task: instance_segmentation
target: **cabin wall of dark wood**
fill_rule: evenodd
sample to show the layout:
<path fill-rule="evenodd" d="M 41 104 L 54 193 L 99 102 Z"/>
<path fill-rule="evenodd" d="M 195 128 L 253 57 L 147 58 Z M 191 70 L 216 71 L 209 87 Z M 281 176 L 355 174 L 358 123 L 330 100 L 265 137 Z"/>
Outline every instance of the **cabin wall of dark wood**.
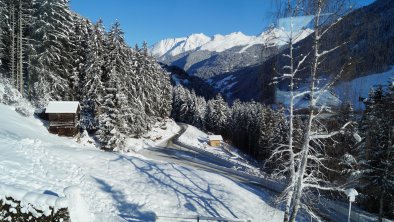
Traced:
<path fill-rule="evenodd" d="M 54 114 L 50 113 L 52 114 L 48 114 L 48 117 L 49 121 L 54 122 L 65 122 L 76 123 L 77 117 L 77 115 L 75 114 L 71 114 L 67 113 L 63 114 Z"/>
<path fill-rule="evenodd" d="M 80 112 L 80 108 L 79 106 L 76 112 L 77 113 L 50 113 L 48 114 L 49 126 L 49 132 L 61 136 L 73 137 L 77 135 L 79 131 L 79 126 Z"/>
<path fill-rule="evenodd" d="M 50 126 L 49 128 L 49 132 L 53 134 L 58 134 L 56 135 L 62 136 L 73 137 L 78 134 L 78 130 L 77 127 L 70 126 L 64 127 L 66 126 Z"/>

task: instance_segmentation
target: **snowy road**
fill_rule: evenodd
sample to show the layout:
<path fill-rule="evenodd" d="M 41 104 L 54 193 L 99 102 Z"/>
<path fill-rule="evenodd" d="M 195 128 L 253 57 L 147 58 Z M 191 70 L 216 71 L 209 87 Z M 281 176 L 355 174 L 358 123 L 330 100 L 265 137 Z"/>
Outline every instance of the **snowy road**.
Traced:
<path fill-rule="evenodd" d="M 87 203 L 92 220 L 96 222 L 139 221 L 191 221 L 189 220 L 175 220 L 170 216 L 191 217 L 198 215 L 217 217 L 247 219 L 260 222 L 269 221 L 281 221 L 283 213 L 272 204 L 273 193 L 255 185 L 254 181 L 244 175 L 231 174 L 227 172 L 228 163 L 209 159 L 213 157 L 200 155 L 190 150 L 184 150 L 177 148 L 162 148 L 158 147 L 145 150 L 144 156 L 140 154 L 128 156 L 120 154 L 103 152 L 94 148 L 84 147 L 67 138 L 62 138 L 49 134 L 41 122 L 33 118 L 23 118 L 8 106 L 0 105 L 0 172 L 0 183 L 9 186 L 39 193 L 64 196 L 63 189 L 73 185 L 78 185 L 81 189 L 83 198 Z M 216 162 L 216 166 L 212 166 L 212 161 Z"/>
<path fill-rule="evenodd" d="M 165 220 L 165 216 L 170 216 L 174 215 L 188 217 L 198 215 L 217 217 L 249 219 L 253 221 L 279 221 L 283 213 L 270 204 L 271 198 L 270 193 L 246 185 L 233 178 L 223 176 L 196 163 L 197 167 L 186 166 L 169 161 L 155 161 L 140 155 L 129 156 L 113 153 L 106 153 L 93 148 L 84 147 L 66 138 L 62 138 L 49 134 L 39 121 L 33 118 L 23 118 L 8 107 L 0 104 L 0 178 L 0 182 L 6 185 L 40 193 L 64 196 L 63 189 L 74 184 L 80 186 L 84 198 L 92 215 L 92 221 L 114 222 L 119 221 L 177 221 L 173 219 Z M 170 154 L 162 153 L 163 158 L 169 158 Z"/>
<path fill-rule="evenodd" d="M 179 137 L 185 132 L 188 126 L 184 124 L 180 124 L 181 129 L 178 134 L 164 143 L 157 147 L 151 147 L 144 150 L 141 154 L 151 159 L 165 162 L 174 163 L 182 166 L 189 167 L 215 173 L 222 176 L 241 183 L 253 189 L 260 190 L 267 193 L 270 193 L 270 196 L 274 196 L 281 192 L 284 188 L 282 184 L 240 172 L 232 169 L 234 163 L 225 160 L 197 148 L 194 148 L 177 142 Z M 347 221 L 348 208 L 347 203 L 334 202 L 324 198 L 321 198 L 322 203 L 319 207 L 321 212 L 332 221 Z M 369 222 L 375 221 L 375 216 L 354 207 L 351 221 L 358 222 L 362 221 Z"/>
<path fill-rule="evenodd" d="M 178 164 L 179 165 L 189 167 L 219 174 L 223 176 L 237 181 L 246 184 L 251 184 L 255 185 L 260 186 L 260 180 L 256 177 L 244 175 L 234 174 L 231 170 L 232 165 L 222 160 L 213 160 L 211 157 L 202 155 L 198 153 L 184 149 L 178 149 L 167 147 L 153 147 L 144 150 L 140 154 L 148 158 L 160 161 Z M 216 164 L 211 164 L 214 162 Z"/>
<path fill-rule="evenodd" d="M 266 183 L 270 183 L 272 181 L 267 180 L 232 169 L 237 165 L 233 163 L 209 153 L 205 152 L 185 146 L 176 142 L 178 137 L 185 132 L 188 125 L 180 124 L 181 130 L 177 135 L 169 139 L 168 141 L 161 144 L 163 146 L 150 147 L 143 150 L 139 153 L 147 158 L 159 161 L 174 163 L 182 166 L 189 167 L 215 173 L 233 180 L 237 181 L 254 188 L 258 187 L 266 190 L 272 190 L 277 193 L 283 189 L 280 184 L 274 184 L 274 187 L 270 186 L 265 186 Z"/>

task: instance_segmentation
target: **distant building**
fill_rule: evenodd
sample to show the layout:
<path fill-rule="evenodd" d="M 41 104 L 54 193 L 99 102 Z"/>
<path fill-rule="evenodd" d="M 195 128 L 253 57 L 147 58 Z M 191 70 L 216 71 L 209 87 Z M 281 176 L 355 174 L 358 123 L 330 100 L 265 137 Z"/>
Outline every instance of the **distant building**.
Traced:
<path fill-rule="evenodd" d="M 217 147 L 221 145 L 223 141 L 223 139 L 221 135 L 209 135 L 208 138 L 208 143 L 210 146 Z"/>
<path fill-rule="evenodd" d="M 48 104 L 45 112 L 48 116 L 49 124 L 49 132 L 57 135 L 64 136 L 72 137 L 78 134 L 78 125 L 80 117 L 80 106 L 79 102 L 73 101 L 53 101 Z"/>

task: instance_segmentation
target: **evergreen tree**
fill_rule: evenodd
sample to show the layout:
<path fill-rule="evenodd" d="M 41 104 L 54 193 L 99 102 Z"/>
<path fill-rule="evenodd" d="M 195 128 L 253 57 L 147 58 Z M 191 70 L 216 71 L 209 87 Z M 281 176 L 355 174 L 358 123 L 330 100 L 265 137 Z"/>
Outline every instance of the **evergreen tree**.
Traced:
<path fill-rule="evenodd" d="M 7 8 L 6 0 L 0 0 L 0 74 L 1 76 L 0 77 L 6 77 L 5 73 L 6 73 L 5 65 L 6 57 L 5 49 L 6 47 L 5 40 L 7 36 L 7 12 L 6 8 Z"/>
<path fill-rule="evenodd" d="M 81 90 L 82 92 L 82 99 L 81 103 L 82 107 L 82 115 L 81 126 L 86 129 L 90 131 L 97 130 L 98 126 L 98 117 L 100 108 L 100 104 L 103 100 L 104 87 L 102 81 L 103 74 L 104 68 L 104 57 L 105 51 L 104 47 L 105 37 L 105 29 L 102 20 L 100 20 L 92 27 L 88 27 L 88 39 L 86 49 L 86 62 L 83 67 L 86 74 L 86 80 Z"/>
<path fill-rule="evenodd" d="M 111 28 L 106 43 L 106 52 L 104 64 L 104 94 L 103 101 L 101 101 L 101 114 L 99 117 L 99 123 L 100 129 L 98 132 L 98 138 L 103 148 L 107 150 L 123 149 L 125 123 L 122 116 L 127 115 L 124 108 L 127 104 L 127 99 L 124 94 L 124 83 L 123 79 L 126 74 L 126 56 L 124 48 L 124 34 L 120 27 L 119 22 L 116 22 Z"/>
<path fill-rule="evenodd" d="M 45 107 L 50 100 L 78 100 L 81 104 L 81 127 L 93 133 L 97 131 L 97 137 L 106 150 L 122 149 L 125 137 L 129 136 L 140 137 L 152 127 L 156 122 L 168 117 L 171 111 L 172 97 L 171 93 L 172 89 L 168 76 L 152 57 L 148 55 L 147 42 L 143 44 L 141 49 L 131 49 L 124 40 L 124 34 L 117 21 L 107 34 L 101 20 L 93 26 L 89 21 L 70 11 L 68 0 L 0 0 L 0 72 L 23 93 L 27 92 L 26 96 L 39 108 Z"/>
<path fill-rule="evenodd" d="M 205 115 L 206 125 L 207 129 L 215 133 L 226 135 L 228 134 L 227 129 L 228 122 L 230 115 L 230 110 L 227 104 L 221 96 L 219 93 L 213 100 L 209 100 L 207 104 L 206 117 Z"/>
<path fill-rule="evenodd" d="M 122 117 L 121 110 L 117 107 L 120 105 L 120 101 L 124 101 L 117 93 L 118 88 L 117 88 L 115 79 L 110 79 L 106 84 L 106 94 L 103 99 L 104 99 L 101 108 L 102 113 L 99 117 L 99 122 L 100 128 L 97 133 L 97 135 L 103 149 L 109 151 L 117 150 L 121 150 L 124 146 L 124 135 L 122 132 Z M 115 76 L 117 74 L 113 73 L 111 74 Z"/>
<path fill-rule="evenodd" d="M 71 45 L 70 35 L 72 37 L 73 17 L 69 9 L 68 0 L 53 0 L 43 1 L 39 0 L 34 2 L 34 13 L 33 11 L 34 22 L 31 27 L 32 32 L 30 38 L 30 43 L 35 49 L 36 55 L 30 58 L 30 64 L 31 66 L 29 75 L 33 82 L 40 81 L 39 85 L 44 85 L 50 88 L 44 90 L 48 92 L 50 100 L 72 100 L 73 98 L 69 82 L 71 78 L 73 69 L 72 66 L 73 63 L 70 51 Z M 42 101 L 45 98 L 39 97 L 38 92 L 33 92 L 36 101 L 40 101 L 44 104 L 48 101 Z"/>
<path fill-rule="evenodd" d="M 360 160 L 361 168 L 363 173 L 362 177 L 362 181 L 364 185 L 364 189 L 368 195 L 368 201 L 374 203 L 373 206 L 379 206 L 379 209 L 373 209 L 379 211 L 379 221 L 382 221 L 382 217 L 386 215 L 393 217 L 394 216 L 390 205 L 394 200 L 394 171 L 392 170 L 394 166 L 394 91 L 390 87 L 384 88 L 381 86 L 371 92 L 370 96 L 366 103 L 366 109 L 363 117 L 362 126 L 362 130 L 366 139 L 363 146 L 360 150 Z"/>

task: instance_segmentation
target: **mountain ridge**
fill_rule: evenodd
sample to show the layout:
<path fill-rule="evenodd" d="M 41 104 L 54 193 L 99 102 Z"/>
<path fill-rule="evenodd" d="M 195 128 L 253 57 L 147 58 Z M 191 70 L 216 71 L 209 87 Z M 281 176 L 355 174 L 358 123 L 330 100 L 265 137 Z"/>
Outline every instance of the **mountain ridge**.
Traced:
<path fill-rule="evenodd" d="M 205 51 L 215 52 L 219 53 L 238 46 L 246 46 L 239 51 L 241 53 L 251 46 L 259 44 L 264 44 L 268 45 L 272 44 L 276 45 L 280 45 L 284 44 L 283 38 L 285 38 L 290 35 L 285 29 L 274 28 L 263 32 L 258 35 L 246 35 L 240 31 L 231 33 L 226 35 L 216 34 L 210 37 L 202 33 L 194 34 L 184 37 L 163 39 L 156 43 L 149 49 L 149 53 L 161 61 L 165 61 L 167 57 L 173 57 L 187 52 L 200 50 Z M 296 41 L 304 38 L 313 31 L 309 29 L 301 30 L 300 34 Z"/>

